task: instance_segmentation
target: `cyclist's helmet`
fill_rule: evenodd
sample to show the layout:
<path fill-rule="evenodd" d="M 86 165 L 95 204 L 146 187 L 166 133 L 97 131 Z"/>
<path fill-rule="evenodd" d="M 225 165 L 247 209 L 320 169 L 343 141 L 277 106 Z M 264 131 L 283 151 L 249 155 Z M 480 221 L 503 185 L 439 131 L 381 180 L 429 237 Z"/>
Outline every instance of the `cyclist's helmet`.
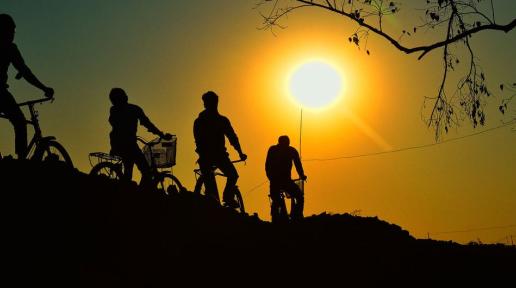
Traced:
<path fill-rule="evenodd" d="M 288 146 L 290 145 L 290 141 L 288 136 L 287 135 L 283 135 L 278 138 L 278 144 L 282 146 Z"/>
<path fill-rule="evenodd" d="M 16 27 L 13 19 L 10 15 L 6 14 L 0 14 L 0 27 L 12 28 L 11 29 Z"/>
<path fill-rule="evenodd" d="M 14 31 L 16 26 L 14 21 L 12 17 L 10 15 L 6 14 L 0 14 L 0 41 L 5 42 L 3 41 L 12 42 L 14 38 Z"/>
<path fill-rule="evenodd" d="M 128 97 L 125 91 L 121 88 L 112 88 L 112 89 L 109 95 L 111 101 L 113 105 L 115 105 L 126 104 L 128 101 Z"/>
<path fill-rule="evenodd" d="M 202 95 L 202 99 L 206 108 L 216 108 L 218 103 L 218 96 L 215 92 L 211 91 L 208 91 Z"/>

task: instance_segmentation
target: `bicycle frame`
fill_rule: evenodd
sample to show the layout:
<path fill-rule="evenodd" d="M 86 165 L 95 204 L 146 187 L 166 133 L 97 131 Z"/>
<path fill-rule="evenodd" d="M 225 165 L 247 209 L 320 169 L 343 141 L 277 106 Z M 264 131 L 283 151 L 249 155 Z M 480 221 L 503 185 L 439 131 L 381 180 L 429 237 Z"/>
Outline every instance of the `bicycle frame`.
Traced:
<path fill-rule="evenodd" d="M 154 156 L 153 158 L 151 154 L 150 161 L 150 167 L 154 183 L 163 183 L 164 179 L 174 180 L 173 181 L 176 186 L 178 190 L 173 192 L 182 192 L 186 191 L 186 190 L 177 177 L 174 176 L 171 169 L 166 171 L 166 168 L 158 168 L 155 161 Z M 155 145 L 159 144 L 164 139 L 160 138 L 155 142 L 151 141 L 147 141 L 143 138 L 138 136 L 136 140 L 142 143 L 142 144 L 151 148 Z M 169 194 L 169 191 L 165 191 L 166 194 Z"/>
<path fill-rule="evenodd" d="M 116 179 L 120 180 L 126 172 L 124 166 L 122 157 L 112 155 L 102 152 L 93 152 L 89 154 L 91 167 L 90 175 L 99 175 L 106 176 L 112 179 Z M 169 171 L 160 171 L 151 154 L 150 161 L 150 177 L 149 182 L 144 183 L 147 185 L 149 184 L 168 195 L 186 191 L 186 190 L 179 180 Z M 142 143 L 150 148 L 155 145 L 161 142 L 161 137 L 157 142 L 151 141 L 147 141 L 141 137 L 137 137 L 137 141 Z M 99 161 L 94 165 L 92 159 L 94 156 Z"/>
<path fill-rule="evenodd" d="M 90 165 L 95 166 L 102 162 L 109 162 L 116 166 L 120 168 L 120 172 L 125 173 L 125 168 L 123 164 L 122 158 L 118 156 L 113 156 L 109 154 L 102 152 L 94 152 L 89 154 L 90 160 Z M 159 171 L 159 168 L 156 167 L 155 161 L 153 157 L 150 157 L 150 165 L 151 173 L 155 176 L 162 174 L 170 174 L 169 171 Z M 153 142 L 147 141 L 142 137 L 138 136 L 137 141 L 141 143 L 145 146 L 152 146 L 160 143 L 161 139 L 157 142 Z M 97 164 L 93 164 L 91 157 L 95 157 L 99 159 L 99 161 Z"/>
<path fill-rule="evenodd" d="M 212 171 L 213 171 L 215 176 L 218 176 L 227 177 L 226 175 L 221 172 L 218 172 L 216 166 L 212 166 Z M 194 173 L 196 177 L 196 181 L 198 178 L 203 176 L 200 168 L 196 168 L 198 169 L 194 169 Z M 230 162 L 232 163 L 236 163 L 243 162 L 245 163 L 245 160 L 234 160 Z"/>
<path fill-rule="evenodd" d="M 37 157 L 38 153 L 42 153 L 37 150 L 38 143 L 45 142 L 57 139 L 52 136 L 43 137 L 41 128 L 39 124 L 38 116 L 39 116 L 38 112 L 34 106 L 36 104 L 45 102 L 49 101 L 53 101 L 53 98 L 41 98 L 43 99 L 33 100 L 17 104 L 19 107 L 28 106 L 30 114 L 31 115 L 30 120 L 26 120 L 26 123 L 34 127 L 34 133 L 27 147 L 26 159 L 32 158 Z M 5 118 L 5 115 L 0 114 L 0 118 Z M 34 154 L 30 152 L 34 150 Z M 32 157 L 28 156 L 32 154 Z"/>
<path fill-rule="evenodd" d="M 290 219 L 292 211 L 297 203 L 297 199 L 291 195 L 284 189 L 280 189 L 279 194 L 278 203 L 275 202 L 269 191 L 269 201 L 271 209 L 271 216 L 273 222 L 278 222 L 287 221 Z M 291 180 L 295 182 L 301 181 L 301 186 L 300 188 L 303 194 L 304 192 L 304 183 L 306 181 L 300 178 Z M 291 203 L 290 204 L 291 207 L 289 212 L 287 209 L 287 206 L 284 198 L 290 199 Z M 273 210 L 277 209 L 277 211 Z"/>
<path fill-rule="evenodd" d="M 196 168 L 198 169 L 194 169 L 195 177 L 196 175 L 196 180 L 194 189 L 194 193 L 201 194 L 202 189 L 203 185 L 206 189 L 205 182 L 205 177 L 202 173 L 200 168 Z M 237 208 L 241 213 L 245 213 L 245 207 L 241 192 L 238 187 L 238 185 L 234 185 L 234 194 L 235 200 L 238 204 L 239 207 Z M 224 173 L 216 171 L 218 169 L 214 166 L 212 166 L 212 169 L 214 176 L 218 176 L 227 177 Z M 211 195 L 220 205 L 220 197 L 217 190 L 217 195 Z M 244 162 L 246 160 L 234 160 L 236 161 L 231 161 L 231 163 Z M 204 196 L 208 196 L 207 194 Z"/>
<path fill-rule="evenodd" d="M 196 183 L 194 188 L 194 192 L 200 192 L 200 189 L 204 181 L 203 176 L 203 175 L 200 168 L 196 168 L 198 169 L 194 169 L 195 179 L 196 177 Z M 218 171 L 216 166 L 212 166 L 212 171 L 214 175 L 214 177 L 218 176 L 227 177 L 224 173 Z M 233 163 L 245 162 L 245 160 L 234 160 L 230 162 Z"/>

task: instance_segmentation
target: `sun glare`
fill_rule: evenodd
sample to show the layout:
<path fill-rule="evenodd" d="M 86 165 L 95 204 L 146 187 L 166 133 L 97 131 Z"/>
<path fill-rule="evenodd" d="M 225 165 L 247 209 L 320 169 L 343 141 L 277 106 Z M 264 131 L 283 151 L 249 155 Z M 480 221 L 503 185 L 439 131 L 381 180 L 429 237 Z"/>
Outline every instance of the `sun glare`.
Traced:
<path fill-rule="evenodd" d="M 331 65 L 321 60 L 312 60 L 301 65 L 294 70 L 289 79 L 289 89 L 291 94 L 300 105 L 304 108 L 318 109 L 327 107 L 336 102 L 336 101 L 343 91 L 344 82 L 341 73 Z"/>

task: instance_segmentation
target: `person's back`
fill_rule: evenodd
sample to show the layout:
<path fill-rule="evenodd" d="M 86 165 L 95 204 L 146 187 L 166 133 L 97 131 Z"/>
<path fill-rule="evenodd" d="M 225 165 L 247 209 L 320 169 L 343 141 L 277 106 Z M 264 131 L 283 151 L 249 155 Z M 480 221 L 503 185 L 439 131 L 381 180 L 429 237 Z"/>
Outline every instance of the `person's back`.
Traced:
<path fill-rule="evenodd" d="M 12 62 L 19 62 L 21 56 L 17 47 L 14 42 L 14 31 L 15 25 L 13 20 L 6 14 L 0 14 L 0 51 L 3 51 L 0 54 L 0 88 L 7 88 L 9 87 L 7 83 L 8 77 L 8 68 Z"/>
<path fill-rule="evenodd" d="M 8 77 L 8 67 L 12 64 L 18 72 L 17 79 L 22 77 L 32 85 L 42 90 L 47 97 L 52 97 L 54 92 L 52 88 L 46 86 L 41 83 L 26 64 L 16 44 L 14 43 L 15 31 L 16 26 L 12 17 L 6 14 L 0 14 L 0 51 L 3 51 L 0 54 L 0 89 L 5 90 L 9 87 L 7 83 Z M 5 97 L 5 95 L 0 95 L 0 96 Z"/>
<path fill-rule="evenodd" d="M 133 104 L 127 103 L 123 103 L 125 104 L 115 105 L 110 108 L 110 114 L 109 121 L 112 127 L 112 130 L 110 134 L 112 141 L 131 142 L 136 141 L 137 135 L 137 130 L 139 119 L 144 115 L 143 110 L 138 106 Z"/>
<path fill-rule="evenodd" d="M 142 173 L 142 182 L 148 181 L 150 174 L 150 168 L 146 160 L 137 143 L 137 131 L 138 123 L 146 127 L 148 131 L 166 139 L 168 136 L 159 130 L 148 118 L 140 107 L 136 105 L 128 103 L 128 97 L 124 90 L 120 88 L 113 88 L 110 93 L 110 99 L 113 105 L 110 109 L 109 123 L 113 126 L 110 134 L 111 154 L 117 155 L 123 158 L 124 166 L 124 176 L 126 180 L 131 180 L 134 163 Z"/>
<path fill-rule="evenodd" d="M 18 49 L 14 43 L 1 43 L 4 41 L 0 42 L 0 49 L 3 53 L 0 53 L 0 84 L 1 88 L 7 88 L 9 87 L 7 83 L 8 77 L 8 69 L 14 57 L 15 53 Z"/>
<path fill-rule="evenodd" d="M 204 104 L 205 110 L 200 113 L 198 117 L 194 122 L 193 129 L 196 147 L 196 151 L 199 156 L 198 162 L 202 173 L 206 190 L 206 194 L 219 203 L 219 198 L 214 174 L 213 173 L 213 167 L 217 167 L 223 172 L 227 179 L 223 195 L 224 204 L 230 207 L 238 207 L 238 203 L 234 199 L 234 188 L 238 179 L 238 172 L 229 158 L 225 145 L 225 137 L 227 137 L 230 143 L 239 154 L 241 160 L 246 160 L 247 156 L 243 153 L 237 136 L 228 118 L 218 113 L 218 96 L 214 91 L 209 91 L 203 94 L 202 99 Z"/>
<path fill-rule="evenodd" d="M 273 205 L 276 205 L 280 199 L 280 191 L 284 190 L 296 200 L 296 204 L 291 213 L 292 219 L 297 220 L 303 218 L 304 198 L 303 192 L 294 182 L 291 177 L 291 172 L 293 164 L 295 165 L 299 177 L 303 180 L 307 178 L 304 172 L 300 159 L 299 154 L 295 148 L 290 146 L 290 141 L 288 136 L 280 136 L 278 140 L 278 144 L 270 147 L 268 151 L 265 166 L 266 174 L 270 182 L 270 192 L 273 203 Z M 271 212 L 275 210 L 275 208 L 271 206 Z"/>
<path fill-rule="evenodd" d="M 8 14 L 0 14 L 0 51 L 2 51 L 0 54 L 0 111 L 11 122 L 14 127 L 15 133 L 15 139 L 16 153 L 19 159 L 25 158 L 27 146 L 27 132 L 25 116 L 17 104 L 13 96 L 9 93 L 7 81 L 8 79 L 8 69 L 11 63 L 18 72 L 17 78 L 23 78 L 32 85 L 42 90 L 48 98 L 53 97 L 54 91 L 52 88 L 46 86 L 36 77 L 25 63 L 23 58 L 14 41 L 15 31 L 16 26 L 13 19 Z"/>
<path fill-rule="evenodd" d="M 269 150 L 266 163 L 267 163 L 267 174 L 271 181 L 277 180 L 278 181 L 282 181 L 291 180 L 291 173 L 293 162 L 299 160 L 299 155 L 297 151 L 294 147 L 277 144 L 270 147 Z"/>
<path fill-rule="evenodd" d="M 196 151 L 204 156 L 210 156 L 225 155 L 227 151 L 225 144 L 225 138 L 227 136 L 231 144 L 238 143 L 237 137 L 232 127 L 228 118 L 219 114 L 217 110 L 203 110 L 194 123 L 194 135 L 196 142 Z"/>

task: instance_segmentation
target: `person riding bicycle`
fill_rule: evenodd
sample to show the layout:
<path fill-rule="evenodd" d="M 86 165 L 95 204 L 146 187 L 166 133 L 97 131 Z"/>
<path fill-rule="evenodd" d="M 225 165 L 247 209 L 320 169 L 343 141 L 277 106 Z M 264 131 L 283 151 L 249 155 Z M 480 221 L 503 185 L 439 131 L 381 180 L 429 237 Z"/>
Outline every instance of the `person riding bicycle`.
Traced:
<path fill-rule="evenodd" d="M 236 184 L 239 176 L 236 169 L 230 159 L 225 144 L 225 137 L 227 137 L 230 143 L 239 154 L 240 160 L 247 160 L 247 155 L 243 153 L 237 136 L 228 118 L 219 114 L 218 109 L 218 95 L 212 91 L 208 91 L 202 95 L 205 110 L 201 112 L 195 121 L 193 129 L 196 147 L 196 151 L 199 156 L 198 162 L 203 176 L 207 195 L 220 203 L 213 167 L 217 167 L 227 176 L 227 180 L 223 194 L 223 199 L 224 205 L 234 208 L 238 207 L 238 203 L 234 199 L 234 195 L 233 188 Z"/>
<path fill-rule="evenodd" d="M 47 98 L 52 98 L 54 93 L 53 89 L 42 84 L 25 63 L 23 58 L 17 46 L 14 42 L 15 30 L 16 26 L 12 17 L 6 14 L 0 14 L 0 51 L 2 51 L 0 54 L 0 112 L 4 113 L 5 117 L 11 122 L 14 127 L 15 135 L 15 149 L 18 159 L 24 159 L 27 152 L 27 122 L 23 113 L 14 98 L 7 89 L 10 86 L 7 84 L 8 76 L 8 69 L 11 63 L 18 72 L 16 78 L 18 79 L 22 77 L 34 86 L 42 90 Z"/>
<path fill-rule="evenodd" d="M 110 154 L 120 156 L 122 159 L 124 170 L 123 178 L 128 181 L 132 181 L 132 176 L 134 164 L 136 164 L 142 175 L 140 183 L 145 185 L 152 177 L 152 171 L 144 155 L 137 144 L 137 132 L 138 122 L 149 130 L 148 131 L 166 140 L 170 140 L 172 136 L 169 134 L 165 134 L 154 125 L 145 114 L 141 107 L 128 103 L 128 97 L 125 91 L 121 88 L 113 88 L 110 92 L 109 97 L 113 105 L 110 109 L 109 123 L 111 124 L 112 130 L 110 133 L 110 139 L 111 149 Z"/>
<path fill-rule="evenodd" d="M 298 220 L 303 218 L 304 198 L 303 192 L 295 182 L 291 179 L 292 162 L 294 163 L 299 176 L 303 181 L 307 179 L 307 177 L 304 172 L 298 151 L 293 147 L 290 146 L 290 140 L 288 136 L 284 135 L 279 137 L 278 144 L 270 147 L 268 151 L 265 166 L 266 174 L 270 182 L 270 193 L 273 205 L 280 202 L 280 191 L 283 190 L 296 200 L 296 204 L 291 212 L 291 219 Z M 274 207 L 271 207 L 272 212 Z"/>

